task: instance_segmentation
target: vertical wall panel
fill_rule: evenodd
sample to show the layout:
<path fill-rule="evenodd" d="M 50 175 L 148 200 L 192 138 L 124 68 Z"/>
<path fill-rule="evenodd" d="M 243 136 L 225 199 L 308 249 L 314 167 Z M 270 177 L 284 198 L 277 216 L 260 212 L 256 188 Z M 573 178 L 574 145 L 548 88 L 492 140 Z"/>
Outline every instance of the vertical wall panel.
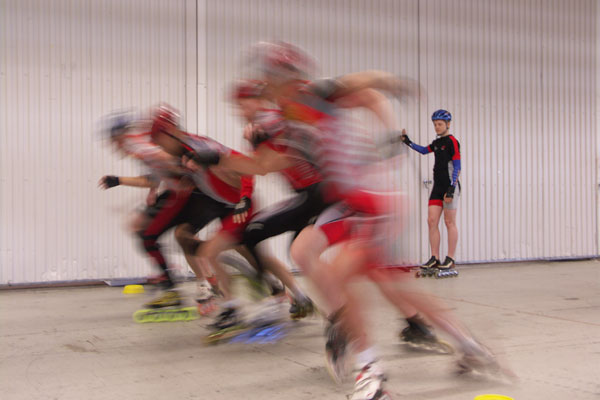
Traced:
<path fill-rule="evenodd" d="M 116 109 L 128 107 L 143 108 L 164 100 L 185 111 L 188 90 L 196 92 L 195 23 L 192 35 L 193 76 L 186 87 L 187 52 L 185 42 L 186 1 L 157 1 L 133 0 L 124 2 L 116 0 L 89 1 L 67 0 L 3 0 L 0 4 L 2 86 L 0 90 L 1 134 L 0 207 L 1 211 L 0 256 L 0 284 L 8 283 L 94 279 L 129 276 L 142 276 L 150 271 L 150 263 L 135 250 L 138 245 L 124 229 L 126 216 L 146 197 L 144 191 L 120 187 L 104 192 L 97 188 L 97 179 L 106 174 L 137 175 L 143 172 L 138 165 L 115 154 L 98 134 L 96 125 L 101 116 Z M 174 247 L 172 239 L 166 239 L 167 248 Z M 173 260 L 182 263 L 178 254 Z M 196 104 L 191 112 L 196 117 Z"/>
<path fill-rule="evenodd" d="M 597 223 L 589 216 L 597 213 L 594 197 L 597 181 L 593 166 L 595 148 L 584 144 L 597 142 L 597 135 L 586 122 L 597 117 L 589 108 L 595 101 L 589 87 L 595 87 L 598 66 L 588 58 L 597 53 L 596 38 L 582 27 L 594 25 L 597 3 L 592 1 L 568 2 L 557 0 L 550 2 L 514 1 L 492 2 L 440 0 L 421 2 L 421 20 L 427 31 L 420 34 L 424 41 L 421 50 L 422 80 L 428 91 L 426 117 L 437 108 L 448 108 L 454 115 L 452 130 L 461 143 L 463 156 L 463 198 L 458 212 L 460 237 L 458 260 L 468 261 L 577 257 L 597 254 Z M 430 121 L 425 122 L 420 138 L 423 142 L 434 139 Z M 461 35 L 462 26 L 473 30 L 469 36 Z M 589 82 L 587 88 L 581 85 L 581 81 Z"/>

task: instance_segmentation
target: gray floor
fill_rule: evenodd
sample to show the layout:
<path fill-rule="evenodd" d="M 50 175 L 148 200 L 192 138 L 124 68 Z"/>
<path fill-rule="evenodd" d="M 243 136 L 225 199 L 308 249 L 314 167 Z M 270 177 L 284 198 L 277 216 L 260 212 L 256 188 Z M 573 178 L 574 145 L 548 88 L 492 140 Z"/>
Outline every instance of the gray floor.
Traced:
<path fill-rule="evenodd" d="M 289 335 L 277 344 L 261 345 L 230 344 L 210 347 L 201 344 L 208 319 L 186 322 L 141 325 L 132 322 L 131 315 L 146 296 L 127 297 L 117 288 L 83 288 L 10 291 L 0 292 L 0 378 L 2 399 L 322 399 L 344 399 L 351 391 L 351 382 L 339 387 L 331 381 L 324 366 L 322 324 L 317 318 L 298 323 Z M 464 322 L 516 372 L 520 379 L 518 383 L 508 383 L 489 378 L 455 377 L 451 373 L 455 357 L 411 352 L 399 344 L 396 335 L 401 323 L 397 314 L 369 286 L 365 286 L 365 301 L 369 303 L 371 326 L 389 376 L 388 389 L 394 398 L 421 399 L 470 400 L 479 394 L 498 393 L 520 400 L 600 399 L 600 261 L 491 265 L 463 268 L 459 279 L 417 281 L 445 301 Z"/>

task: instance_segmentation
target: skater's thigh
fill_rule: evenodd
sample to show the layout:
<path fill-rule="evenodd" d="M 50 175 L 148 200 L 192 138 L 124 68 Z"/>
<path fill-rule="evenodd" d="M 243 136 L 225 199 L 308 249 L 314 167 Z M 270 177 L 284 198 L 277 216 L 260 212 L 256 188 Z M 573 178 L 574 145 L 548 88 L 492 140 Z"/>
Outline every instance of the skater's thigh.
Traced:
<path fill-rule="evenodd" d="M 332 272 L 338 280 L 344 283 L 359 275 L 362 275 L 368 262 L 367 253 L 363 248 L 351 245 L 353 243 L 345 243 L 340 248 L 332 263 Z"/>
<path fill-rule="evenodd" d="M 312 225 L 303 229 L 293 242 L 290 249 L 290 253 L 293 260 L 300 265 L 304 266 L 307 257 L 318 257 L 328 247 L 328 239 L 322 230 Z"/>
<path fill-rule="evenodd" d="M 428 222 L 437 226 L 441 217 L 443 209 L 443 207 L 442 206 L 434 205 L 429 205 L 428 208 Z"/>
<path fill-rule="evenodd" d="M 445 208 L 444 211 L 444 220 L 446 225 L 452 225 L 456 223 L 456 221 L 457 209 L 451 209 Z"/>
<path fill-rule="evenodd" d="M 200 249 L 200 256 L 208 258 L 210 260 L 215 260 L 220 253 L 227 250 L 232 249 L 237 245 L 236 240 L 225 231 L 220 231 L 212 238 L 205 243 Z"/>

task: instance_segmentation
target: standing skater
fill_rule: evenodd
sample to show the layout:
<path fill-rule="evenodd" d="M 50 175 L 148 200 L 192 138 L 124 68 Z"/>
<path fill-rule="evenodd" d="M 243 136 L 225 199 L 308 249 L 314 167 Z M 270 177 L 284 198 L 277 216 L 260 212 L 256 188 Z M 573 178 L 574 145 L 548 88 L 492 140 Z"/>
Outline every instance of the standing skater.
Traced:
<path fill-rule="evenodd" d="M 435 153 L 435 162 L 433 172 L 433 186 L 428 205 L 428 221 L 430 246 L 432 257 L 421 267 L 420 276 L 431 276 L 435 274 L 439 277 L 457 275 L 449 271 L 456 266 L 454 260 L 458 237 L 458 232 L 456 224 L 456 218 L 460 185 L 458 178 L 461 170 L 460 146 L 458 141 L 449 131 L 452 117 L 450 112 L 442 109 L 433 112 L 432 121 L 438 138 L 426 147 L 413 143 L 403 131 L 402 139 L 404 143 L 414 150 L 422 154 Z M 448 254 L 443 263 L 439 261 L 440 234 L 439 222 L 443 211 L 444 220 L 448 233 Z"/>

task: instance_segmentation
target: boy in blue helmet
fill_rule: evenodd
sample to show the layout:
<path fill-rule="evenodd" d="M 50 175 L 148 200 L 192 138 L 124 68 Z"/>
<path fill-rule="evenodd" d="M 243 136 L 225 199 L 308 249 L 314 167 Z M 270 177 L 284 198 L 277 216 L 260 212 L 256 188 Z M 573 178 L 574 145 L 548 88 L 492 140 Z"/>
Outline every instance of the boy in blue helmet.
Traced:
<path fill-rule="evenodd" d="M 449 130 L 452 117 L 450 112 L 440 109 L 433 113 L 432 120 L 437 137 L 429 146 L 425 147 L 413 143 L 407 135 L 403 132 L 402 141 L 414 150 L 422 154 L 434 153 L 435 159 L 433 174 L 433 186 L 428 205 L 428 217 L 429 237 L 432 256 L 423 266 L 422 270 L 425 274 L 438 269 L 446 272 L 455 266 L 454 258 L 458 237 L 458 232 L 456 224 L 456 217 L 460 184 L 458 180 L 461 168 L 460 145 L 456 138 L 450 134 Z M 440 232 L 438 226 L 443 211 L 448 234 L 448 254 L 443 263 L 439 262 Z"/>

